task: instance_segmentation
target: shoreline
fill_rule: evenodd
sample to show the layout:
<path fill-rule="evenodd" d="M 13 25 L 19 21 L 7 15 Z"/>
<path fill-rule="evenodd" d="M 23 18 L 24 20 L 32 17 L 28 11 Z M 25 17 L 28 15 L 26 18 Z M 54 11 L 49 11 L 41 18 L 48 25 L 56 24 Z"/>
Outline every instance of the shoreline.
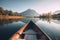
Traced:
<path fill-rule="evenodd" d="M 12 16 L 4 15 L 0 15 L 0 19 L 14 19 L 25 18 L 24 16 Z"/>

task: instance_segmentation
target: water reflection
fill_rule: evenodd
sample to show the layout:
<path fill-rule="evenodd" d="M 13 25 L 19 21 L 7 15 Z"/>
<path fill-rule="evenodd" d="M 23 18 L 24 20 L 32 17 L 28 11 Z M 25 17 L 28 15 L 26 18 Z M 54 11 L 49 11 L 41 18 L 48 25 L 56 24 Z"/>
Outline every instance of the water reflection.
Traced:
<path fill-rule="evenodd" d="M 40 18 L 40 20 L 49 22 L 50 23 L 51 23 L 51 19 L 53 18 Z"/>
<path fill-rule="evenodd" d="M 15 22 L 19 21 L 19 19 L 0 19 L 0 25 L 2 25 Z"/>
<path fill-rule="evenodd" d="M 8 24 L 11 23 L 20 21 L 26 23 L 30 22 L 32 20 L 34 22 L 36 22 L 40 19 L 36 18 L 22 18 L 20 19 L 0 19 L 0 25 Z"/>
<path fill-rule="evenodd" d="M 27 23 L 31 21 L 36 22 L 40 20 L 39 18 L 22 18 L 19 20 L 25 23 Z"/>
<path fill-rule="evenodd" d="M 52 39 L 53 40 L 60 40 L 60 20 L 55 18 L 56 19 L 48 18 L 39 18 L 41 19 L 37 22 L 36 23 L 42 31 L 48 34 Z"/>
<path fill-rule="evenodd" d="M 1 20 L 0 23 L 0 40 L 7 40 L 16 32 L 23 26 L 25 25 L 25 23 L 17 20 L 18 19 L 8 19 L 10 20 L 5 19 L 3 20 Z M 2 24 L 2 25 L 1 26 L 1 24 Z"/>
<path fill-rule="evenodd" d="M 41 20 L 37 22 L 36 23 L 42 31 L 48 34 L 52 39 L 52 40 L 56 40 L 56 38 L 59 40 L 60 40 L 60 25 L 56 23 L 53 22 L 49 23 L 47 21 L 43 21 Z"/>
<path fill-rule="evenodd" d="M 53 18 L 51 22 L 53 22 L 59 24 L 60 24 L 60 20 L 55 20 L 57 19 L 54 20 Z"/>
<path fill-rule="evenodd" d="M 47 33 L 48 37 L 49 36 L 54 40 L 60 40 L 60 20 L 58 19 L 46 18 L 23 18 L 19 19 L 0 19 L 0 37 L 1 35 L 0 39 L 3 40 L 8 40 L 17 30 L 18 32 L 18 28 L 19 29 L 27 23 L 32 20 L 43 32 Z"/>
<path fill-rule="evenodd" d="M 40 20 L 49 22 L 49 23 L 53 22 L 58 23 L 60 24 L 60 18 L 40 18 Z"/>

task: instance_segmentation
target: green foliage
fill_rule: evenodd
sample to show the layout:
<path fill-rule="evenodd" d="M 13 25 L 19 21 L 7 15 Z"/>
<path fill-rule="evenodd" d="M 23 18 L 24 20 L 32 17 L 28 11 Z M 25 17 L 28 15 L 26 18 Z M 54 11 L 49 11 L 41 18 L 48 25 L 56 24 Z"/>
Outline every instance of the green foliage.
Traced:
<path fill-rule="evenodd" d="M 0 9 L 0 15 L 4 15 L 15 16 L 20 16 L 22 15 L 18 15 L 20 14 L 16 12 L 12 12 L 11 10 L 4 10 L 1 6 Z"/>

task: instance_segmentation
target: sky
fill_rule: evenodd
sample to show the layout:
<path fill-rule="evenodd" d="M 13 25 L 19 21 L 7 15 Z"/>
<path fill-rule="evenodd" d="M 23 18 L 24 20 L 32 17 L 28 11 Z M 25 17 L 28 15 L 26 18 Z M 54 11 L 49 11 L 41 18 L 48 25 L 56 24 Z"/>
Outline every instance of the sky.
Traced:
<path fill-rule="evenodd" d="M 38 14 L 44 13 L 51 12 L 49 11 L 53 12 L 59 10 L 60 10 L 60 0 L 0 0 L 0 7 L 3 7 L 4 9 L 11 10 L 14 12 L 19 12 L 20 13 L 28 9 L 32 9 L 37 11 L 36 12 L 40 13 Z"/>

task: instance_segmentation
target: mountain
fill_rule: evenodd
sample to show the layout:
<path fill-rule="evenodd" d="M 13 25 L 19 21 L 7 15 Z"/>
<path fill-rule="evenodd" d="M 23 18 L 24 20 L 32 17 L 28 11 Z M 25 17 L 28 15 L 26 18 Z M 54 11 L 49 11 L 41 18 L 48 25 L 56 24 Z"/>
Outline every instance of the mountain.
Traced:
<path fill-rule="evenodd" d="M 52 17 L 57 19 L 60 20 L 60 10 L 56 10 L 58 11 L 55 11 L 53 15 L 52 16 Z"/>
<path fill-rule="evenodd" d="M 55 14 L 60 14 L 60 10 L 58 10 L 53 13 Z"/>
<path fill-rule="evenodd" d="M 20 15 L 27 16 L 38 16 L 39 15 L 35 10 L 31 9 L 27 9 L 27 10 L 21 13 L 20 14 Z"/>

